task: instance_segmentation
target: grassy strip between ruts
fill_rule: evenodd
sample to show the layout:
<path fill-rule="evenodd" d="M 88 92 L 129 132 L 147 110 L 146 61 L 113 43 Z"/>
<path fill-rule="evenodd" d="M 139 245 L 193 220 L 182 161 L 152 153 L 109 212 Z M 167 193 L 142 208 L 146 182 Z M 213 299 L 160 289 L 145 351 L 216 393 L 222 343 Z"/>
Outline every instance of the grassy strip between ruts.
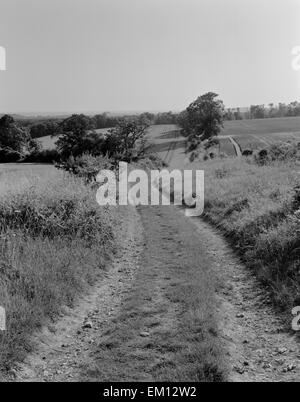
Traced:
<path fill-rule="evenodd" d="M 9 369 L 14 361 L 22 359 L 31 348 L 30 335 L 39 327 L 62 311 L 63 306 L 72 306 L 77 295 L 95 282 L 100 277 L 115 247 L 112 227 L 115 220 L 109 208 L 101 208 L 96 204 L 95 193 L 79 179 L 61 173 L 50 167 L 49 173 L 40 178 L 38 174 L 26 176 L 23 172 L 8 172 L 1 175 L 0 192 L 0 305 L 5 308 L 7 317 L 7 331 L 0 332 L 0 370 Z"/>
<path fill-rule="evenodd" d="M 138 258 L 138 269 L 132 282 L 131 289 L 127 291 L 120 309 L 114 318 L 107 325 L 92 354 L 94 363 L 89 362 L 82 367 L 82 380 L 101 381 L 222 381 L 226 376 L 220 337 L 218 332 L 215 314 L 216 309 L 214 277 L 214 271 L 199 238 L 189 220 L 174 207 L 148 207 L 139 207 L 143 226 L 144 238 L 144 248 Z"/>

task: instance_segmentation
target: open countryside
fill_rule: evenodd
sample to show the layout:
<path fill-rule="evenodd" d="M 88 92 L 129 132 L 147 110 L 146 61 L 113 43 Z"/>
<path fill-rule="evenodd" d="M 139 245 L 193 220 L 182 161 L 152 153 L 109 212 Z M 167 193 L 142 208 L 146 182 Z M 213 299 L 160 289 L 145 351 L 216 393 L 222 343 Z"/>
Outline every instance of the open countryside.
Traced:
<path fill-rule="evenodd" d="M 203 382 L 299 382 L 300 376 L 299 330 L 300 318 L 300 97 L 295 60 L 290 60 L 290 45 L 295 39 L 300 3 L 296 0 L 261 0 L 259 6 L 252 0 L 213 0 L 150 0 L 83 1 L 49 0 L 1 0 L 0 33 L 7 41 L 7 70 L 0 73 L 0 381 L 10 383 L 85 383 L 85 397 L 94 397 L 91 383 L 96 383 L 97 398 L 129 392 L 136 399 L 143 397 L 149 384 L 159 387 L 159 393 L 179 392 L 178 383 L 200 398 Z M 154 183 L 159 202 L 153 202 L 150 190 Z M 198 182 L 185 180 L 187 171 L 198 177 Z M 167 178 L 150 182 L 153 171 Z M 198 202 L 205 207 L 196 215 Z"/>

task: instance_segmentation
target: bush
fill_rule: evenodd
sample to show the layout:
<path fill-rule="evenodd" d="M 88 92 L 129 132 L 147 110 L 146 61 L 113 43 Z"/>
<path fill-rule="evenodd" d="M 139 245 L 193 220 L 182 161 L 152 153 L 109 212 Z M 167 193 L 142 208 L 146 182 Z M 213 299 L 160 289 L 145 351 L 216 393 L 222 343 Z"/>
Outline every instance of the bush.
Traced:
<path fill-rule="evenodd" d="M 290 160 L 296 159 L 300 157 L 299 148 L 299 144 L 295 143 L 286 143 L 280 142 L 282 143 L 276 143 L 271 145 L 269 149 L 269 155 L 271 160 L 273 161 L 277 160 L 281 161 Z"/>
<path fill-rule="evenodd" d="M 101 156 L 93 156 L 89 154 L 84 154 L 74 158 L 73 156 L 69 157 L 66 161 L 61 162 L 56 165 L 57 169 L 61 169 L 78 176 L 83 178 L 87 182 L 92 182 L 96 180 L 96 177 L 100 170 L 107 169 L 111 169 L 115 166 L 113 161 L 108 158 Z"/>
<path fill-rule="evenodd" d="M 242 155 L 245 156 L 251 156 L 253 154 L 253 150 L 249 149 L 246 149 L 242 151 Z"/>
<path fill-rule="evenodd" d="M 93 119 L 82 114 L 75 114 L 63 120 L 59 127 L 61 132 L 59 138 L 56 143 L 57 148 L 63 159 L 66 159 L 72 155 L 77 156 L 81 155 L 84 153 L 89 153 L 95 155 L 101 154 L 101 149 L 104 139 L 102 136 L 93 131 L 94 125 Z"/>
<path fill-rule="evenodd" d="M 219 146 L 220 142 L 218 138 L 215 136 L 210 138 L 204 142 L 204 149 L 207 150 L 212 147 L 214 147 Z"/>
<path fill-rule="evenodd" d="M 41 163 L 46 163 L 51 164 L 57 162 L 61 159 L 61 156 L 57 149 L 51 149 L 53 150 L 48 149 L 50 150 L 45 150 L 35 151 L 26 156 L 22 159 L 22 162 Z"/>
<path fill-rule="evenodd" d="M 219 153 L 219 158 L 224 159 L 228 157 L 228 155 L 226 153 L 222 152 Z"/>
<path fill-rule="evenodd" d="M 109 130 L 109 134 L 106 137 L 101 149 L 102 149 L 102 154 L 106 155 L 116 161 L 135 162 L 147 156 L 149 147 L 146 138 L 146 132 L 148 125 L 144 122 L 133 120 L 123 120 L 113 129 Z"/>
<path fill-rule="evenodd" d="M 254 158 L 255 163 L 262 165 L 273 162 L 278 161 L 280 162 L 285 161 L 295 161 L 300 160 L 300 150 L 299 143 L 291 142 L 281 142 L 273 144 L 268 148 L 262 149 L 255 153 Z"/>
<path fill-rule="evenodd" d="M 262 165 L 266 164 L 269 161 L 268 156 L 268 150 L 266 149 L 262 149 L 258 151 L 254 154 L 254 160 L 257 164 Z"/>
<path fill-rule="evenodd" d="M 21 156 L 20 152 L 7 149 L 0 148 L 0 163 L 8 163 L 17 162 L 20 160 Z"/>
<path fill-rule="evenodd" d="M 130 165 L 137 167 L 135 168 L 140 169 L 142 168 L 146 170 L 151 169 L 155 170 L 165 168 L 163 167 L 167 167 L 167 165 L 161 158 L 156 155 L 158 154 L 150 154 L 143 158 L 138 161 L 139 162 L 133 163 Z"/>

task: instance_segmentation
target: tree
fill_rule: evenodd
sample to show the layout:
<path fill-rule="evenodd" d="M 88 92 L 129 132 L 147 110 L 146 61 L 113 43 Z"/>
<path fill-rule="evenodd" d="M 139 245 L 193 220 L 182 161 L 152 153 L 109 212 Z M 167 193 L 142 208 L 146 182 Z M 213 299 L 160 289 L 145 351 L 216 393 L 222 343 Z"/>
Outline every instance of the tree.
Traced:
<path fill-rule="evenodd" d="M 155 115 L 153 113 L 147 112 L 143 112 L 145 113 L 140 114 L 138 118 L 139 122 L 142 124 L 150 125 L 155 123 Z"/>
<path fill-rule="evenodd" d="M 226 111 L 224 118 L 227 120 L 234 120 L 234 113 L 231 108 L 228 108 Z"/>
<path fill-rule="evenodd" d="M 189 137 L 189 141 L 192 149 L 196 149 L 200 142 L 218 135 L 222 128 L 225 112 L 223 103 L 221 100 L 217 99 L 218 95 L 212 92 L 209 92 L 199 97 L 187 107 L 186 111 L 182 113 L 179 120 L 181 123 L 185 133 Z"/>
<path fill-rule="evenodd" d="M 234 111 L 234 116 L 235 120 L 241 120 L 242 118 L 241 111 L 240 113 L 240 108 L 237 108 L 235 112 Z"/>
<path fill-rule="evenodd" d="M 9 150 L 17 152 L 21 154 L 30 139 L 30 136 L 26 130 L 18 126 L 15 122 L 12 116 L 8 115 L 4 115 L 0 120 L 0 148 Z"/>
<path fill-rule="evenodd" d="M 259 119 L 264 118 L 265 118 L 266 113 L 265 112 L 265 106 L 263 105 L 251 105 L 250 108 L 250 114 L 251 118 Z"/>
<path fill-rule="evenodd" d="M 95 124 L 95 128 L 98 129 L 105 128 L 109 128 L 114 127 L 117 123 L 118 120 L 117 117 L 115 117 L 111 116 L 106 113 L 101 113 L 103 114 L 98 114 L 93 117 L 94 122 Z"/>
<path fill-rule="evenodd" d="M 0 120 L 0 162 L 14 162 L 25 156 L 25 154 L 29 152 L 37 145 L 34 140 L 32 140 L 28 131 L 28 130 L 18 126 L 15 122 L 12 116 L 8 115 L 4 115 Z"/>
<path fill-rule="evenodd" d="M 50 121 L 46 121 L 31 125 L 30 130 L 30 134 L 32 138 L 37 138 L 47 136 L 55 136 L 58 130 L 58 126 L 57 122 L 49 120 Z"/>
<path fill-rule="evenodd" d="M 102 148 L 103 154 L 116 160 L 120 160 L 128 162 L 135 161 L 145 155 L 147 148 L 146 132 L 148 125 L 145 121 L 137 120 L 129 120 L 125 119 L 120 121 L 116 128 L 109 130 L 109 133 L 106 138 Z"/>
<path fill-rule="evenodd" d="M 71 155 L 76 156 L 88 152 L 94 155 L 101 154 L 101 146 L 104 140 L 105 139 L 93 131 L 94 127 L 94 121 L 87 116 L 80 114 L 81 115 L 75 114 L 70 117 L 65 119 L 60 125 L 60 131 L 61 133 L 56 145 L 63 158 L 67 158 Z"/>

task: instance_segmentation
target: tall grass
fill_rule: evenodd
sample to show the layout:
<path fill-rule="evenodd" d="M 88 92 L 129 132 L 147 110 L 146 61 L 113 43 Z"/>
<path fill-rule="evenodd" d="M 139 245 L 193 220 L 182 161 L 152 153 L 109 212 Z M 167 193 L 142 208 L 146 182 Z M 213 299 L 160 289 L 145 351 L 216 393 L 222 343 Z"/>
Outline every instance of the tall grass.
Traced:
<path fill-rule="evenodd" d="M 195 162 L 189 167 L 205 169 L 205 217 L 222 230 L 239 253 L 245 263 L 254 270 L 260 279 L 270 287 L 276 304 L 281 307 L 285 308 L 300 304 L 300 197 L 298 188 L 300 184 L 299 169 L 297 160 L 288 160 L 273 162 L 266 165 L 258 165 L 246 159 L 233 159 L 214 160 L 205 163 Z"/>
<path fill-rule="evenodd" d="M 3 174 L 0 178 L 0 305 L 6 309 L 7 319 L 7 331 L 0 333 L 0 369 L 9 368 L 15 360 L 22 359 L 31 347 L 29 334 L 60 312 L 63 306 L 72 306 L 77 295 L 100 277 L 110 256 L 114 249 L 114 238 L 112 228 L 113 217 L 109 209 L 102 209 L 96 204 L 94 192 L 79 179 L 65 175 L 52 169 L 50 174 L 41 175 L 10 172 Z"/>

